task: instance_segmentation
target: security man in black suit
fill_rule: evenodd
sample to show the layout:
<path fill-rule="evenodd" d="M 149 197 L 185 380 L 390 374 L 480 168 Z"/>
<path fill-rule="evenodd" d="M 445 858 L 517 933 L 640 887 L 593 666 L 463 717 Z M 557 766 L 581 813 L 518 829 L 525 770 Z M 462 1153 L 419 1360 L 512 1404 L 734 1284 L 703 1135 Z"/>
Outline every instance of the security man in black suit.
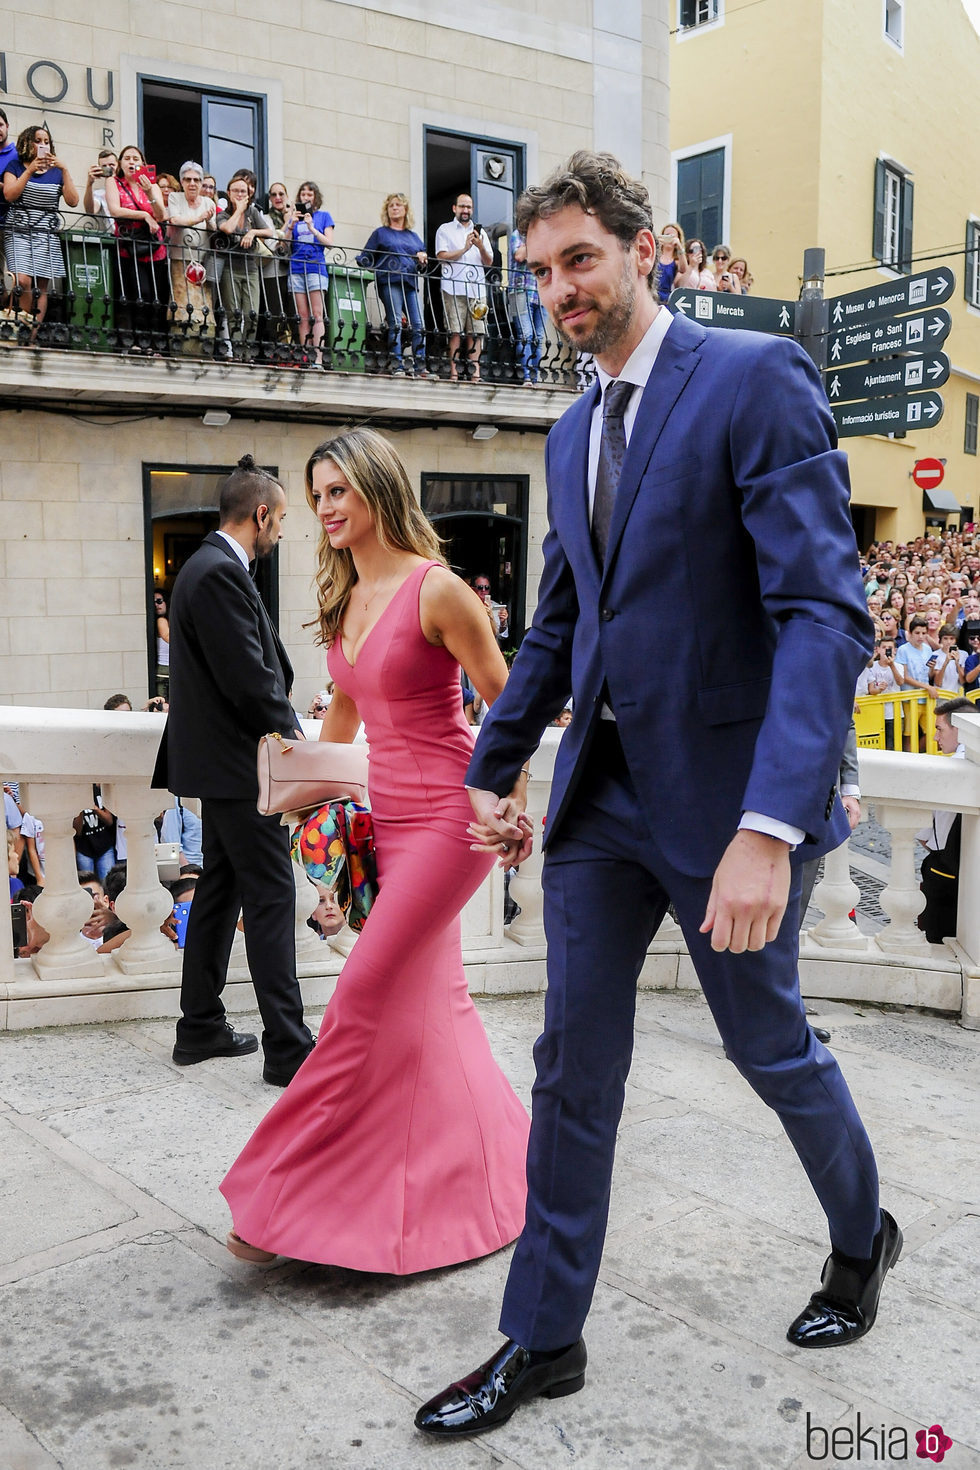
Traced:
<path fill-rule="evenodd" d="M 246 454 L 220 487 L 219 524 L 179 572 L 170 601 L 170 711 L 151 784 L 180 795 L 201 797 L 204 864 L 188 919 L 174 1061 L 185 1066 L 218 1056 L 241 1056 L 257 1050 L 257 1037 L 232 1030 L 221 999 L 239 910 L 243 915 L 248 962 L 263 1022 L 264 1080 L 274 1086 L 286 1086 L 314 1044 L 303 1018 L 302 1000 L 296 973 L 294 930 L 295 898 L 287 830 L 276 817 L 259 815 L 256 754 L 259 737 L 274 731 L 293 739 L 302 732 L 288 695 L 293 675 L 287 655 L 249 574 L 255 559 L 270 555 L 280 540 L 286 500 L 282 486 Z"/>

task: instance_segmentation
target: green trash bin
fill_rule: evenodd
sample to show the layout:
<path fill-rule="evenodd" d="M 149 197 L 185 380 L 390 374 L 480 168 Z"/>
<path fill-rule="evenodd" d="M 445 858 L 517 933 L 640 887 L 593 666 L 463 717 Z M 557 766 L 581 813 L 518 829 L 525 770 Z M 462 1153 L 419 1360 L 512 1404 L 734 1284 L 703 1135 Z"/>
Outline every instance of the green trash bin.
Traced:
<path fill-rule="evenodd" d="M 329 366 L 336 370 L 362 373 L 366 371 L 365 352 L 368 325 L 367 300 L 367 286 L 374 278 L 373 272 L 352 266 L 331 264 L 328 294 L 329 348 Z"/>
<path fill-rule="evenodd" d="M 71 346 L 85 350 L 106 352 L 114 349 L 107 334 L 114 330 L 114 259 L 116 244 L 114 235 L 91 230 L 76 230 L 62 231 L 67 259 L 68 285 L 67 317 Z"/>

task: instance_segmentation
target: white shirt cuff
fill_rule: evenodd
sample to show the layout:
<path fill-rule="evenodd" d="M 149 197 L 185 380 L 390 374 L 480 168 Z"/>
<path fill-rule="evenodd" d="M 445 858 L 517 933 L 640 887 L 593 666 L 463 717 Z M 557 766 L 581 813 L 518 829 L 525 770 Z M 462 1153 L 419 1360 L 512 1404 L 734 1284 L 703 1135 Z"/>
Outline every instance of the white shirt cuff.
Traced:
<path fill-rule="evenodd" d="M 839 791 L 841 796 L 850 796 L 860 799 L 860 790 L 858 786 L 854 785 L 841 785 Z"/>
<path fill-rule="evenodd" d="M 784 841 L 794 848 L 805 840 L 805 831 L 766 815 L 746 810 L 743 814 L 739 823 L 739 829 L 753 830 Z"/>

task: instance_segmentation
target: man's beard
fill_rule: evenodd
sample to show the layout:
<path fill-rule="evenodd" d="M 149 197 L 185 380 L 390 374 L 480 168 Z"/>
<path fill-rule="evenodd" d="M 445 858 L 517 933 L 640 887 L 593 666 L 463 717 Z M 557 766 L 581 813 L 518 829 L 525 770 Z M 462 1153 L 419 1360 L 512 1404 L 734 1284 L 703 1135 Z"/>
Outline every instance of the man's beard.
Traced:
<path fill-rule="evenodd" d="M 635 309 L 636 299 L 636 283 L 631 270 L 631 261 L 626 259 L 618 291 L 589 335 L 574 335 L 564 329 L 560 319 L 555 320 L 556 330 L 566 342 L 580 352 L 600 355 L 616 344 L 627 333 Z M 587 298 L 585 304 L 595 307 L 595 298 Z"/>

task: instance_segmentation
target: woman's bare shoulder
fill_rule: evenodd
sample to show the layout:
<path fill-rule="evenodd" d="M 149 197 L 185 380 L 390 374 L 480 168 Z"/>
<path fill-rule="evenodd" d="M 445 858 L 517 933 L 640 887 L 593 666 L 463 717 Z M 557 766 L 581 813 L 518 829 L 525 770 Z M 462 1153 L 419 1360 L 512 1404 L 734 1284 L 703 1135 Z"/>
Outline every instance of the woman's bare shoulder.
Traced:
<path fill-rule="evenodd" d="M 427 572 L 423 582 L 422 594 L 424 599 L 433 604 L 468 607 L 474 600 L 478 601 L 476 594 L 462 578 L 445 566 L 435 565 Z"/>
<path fill-rule="evenodd" d="M 434 565 L 426 575 L 422 584 L 419 607 L 423 628 L 430 641 L 441 641 L 440 635 L 447 629 L 456 627 L 484 612 L 478 596 L 466 582 L 447 567 Z"/>

